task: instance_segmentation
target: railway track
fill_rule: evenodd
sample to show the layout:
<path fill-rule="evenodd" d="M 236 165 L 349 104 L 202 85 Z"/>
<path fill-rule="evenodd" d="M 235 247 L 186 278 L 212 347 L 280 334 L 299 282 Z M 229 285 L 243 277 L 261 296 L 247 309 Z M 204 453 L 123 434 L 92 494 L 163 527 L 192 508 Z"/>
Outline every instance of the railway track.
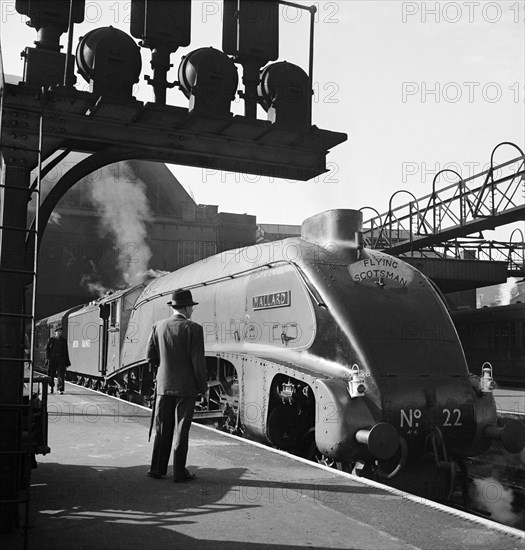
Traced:
<path fill-rule="evenodd" d="M 483 455 L 468 460 L 469 478 L 469 498 L 471 507 L 475 513 L 515 528 L 525 530 L 525 453 L 505 456 L 495 444 L 488 452 Z"/>

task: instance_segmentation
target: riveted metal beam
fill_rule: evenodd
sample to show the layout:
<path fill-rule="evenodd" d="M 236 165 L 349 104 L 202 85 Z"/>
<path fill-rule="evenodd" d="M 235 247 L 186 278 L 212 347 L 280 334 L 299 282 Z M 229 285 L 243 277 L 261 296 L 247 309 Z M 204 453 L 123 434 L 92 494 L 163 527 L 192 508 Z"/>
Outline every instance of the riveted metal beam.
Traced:
<path fill-rule="evenodd" d="M 185 108 L 131 101 L 123 105 L 108 103 L 85 92 L 59 88 L 47 94 L 43 112 L 43 157 L 46 158 L 58 149 L 69 149 L 91 153 L 110 147 L 121 147 L 143 151 L 142 158 L 163 162 L 287 179 L 307 180 L 326 172 L 326 156 L 330 148 L 346 140 L 346 134 L 332 132 L 312 126 L 305 130 L 289 129 L 270 122 L 231 115 L 214 118 L 194 115 Z M 5 123 L 2 128 L 2 146 L 23 157 L 25 165 L 34 168 L 38 141 L 38 126 L 42 103 L 35 91 L 24 87 L 6 84 L 4 103 Z"/>

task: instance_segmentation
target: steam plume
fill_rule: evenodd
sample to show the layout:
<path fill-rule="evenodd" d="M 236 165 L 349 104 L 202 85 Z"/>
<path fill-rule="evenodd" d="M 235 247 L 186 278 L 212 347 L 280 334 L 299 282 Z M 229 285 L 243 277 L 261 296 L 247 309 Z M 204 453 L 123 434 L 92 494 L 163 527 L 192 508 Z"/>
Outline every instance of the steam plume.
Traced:
<path fill-rule="evenodd" d="M 478 505 L 490 512 L 493 519 L 499 522 L 509 525 L 515 525 L 519 520 L 518 515 L 512 511 L 512 505 L 513 497 L 512 490 L 504 488 L 494 477 L 474 480 L 474 492 L 473 497 Z"/>
<path fill-rule="evenodd" d="M 86 287 L 91 294 L 95 294 L 100 297 L 104 296 L 110 289 L 103 286 L 100 282 L 93 280 L 90 275 L 82 277 L 80 282 L 82 286 Z"/>
<path fill-rule="evenodd" d="M 517 284 L 518 278 L 509 278 L 506 283 L 501 284 L 499 287 L 499 292 L 498 299 L 499 305 L 509 305 L 511 302 L 511 300 L 517 292 Z"/>
<path fill-rule="evenodd" d="M 91 198 L 97 207 L 102 218 L 102 225 L 101 232 L 105 235 L 111 235 L 114 239 L 117 252 L 118 264 L 124 285 L 129 286 L 143 282 L 148 268 L 149 261 L 152 255 L 150 248 L 146 243 L 147 223 L 153 216 L 146 196 L 146 185 L 134 174 L 133 169 L 129 163 L 124 163 L 126 170 L 120 170 L 116 173 L 107 167 L 102 170 L 102 177 L 91 184 Z"/>
<path fill-rule="evenodd" d="M 50 216 L 49 219 L 49 224 L 52 225 L 60 225 L 61 223 L 61 216 L 58 212 L 54 211 L 53 211 Z"/>
<path fill-rule="evenodd" d="M 92 273 L 82 276 L 80 282 L 81 286 L 87 288 L 90 293 L 96 295 L 100 297 L 104 296 L 107 292 L 111 290 L 105 286 L 100 282 L 100 276 L 98 275 L 96 265 L 91 259 L 89 262 L 91 269 Z"/>

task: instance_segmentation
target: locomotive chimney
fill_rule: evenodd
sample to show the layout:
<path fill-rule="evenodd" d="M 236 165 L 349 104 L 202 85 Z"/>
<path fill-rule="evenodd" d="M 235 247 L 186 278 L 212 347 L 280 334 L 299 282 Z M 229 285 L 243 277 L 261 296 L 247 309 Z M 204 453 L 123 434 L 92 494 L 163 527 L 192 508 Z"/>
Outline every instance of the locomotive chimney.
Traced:
<path fill-rule="evenodd" d="M 355 248 L 362 246 L 362 212 L 358 210 L 344 209 L 336 209 L 323 212 L 306 219 L 302 224 L 301 231 L 301 237 L 308 241 L 323 245 L 335 243 Z"/>

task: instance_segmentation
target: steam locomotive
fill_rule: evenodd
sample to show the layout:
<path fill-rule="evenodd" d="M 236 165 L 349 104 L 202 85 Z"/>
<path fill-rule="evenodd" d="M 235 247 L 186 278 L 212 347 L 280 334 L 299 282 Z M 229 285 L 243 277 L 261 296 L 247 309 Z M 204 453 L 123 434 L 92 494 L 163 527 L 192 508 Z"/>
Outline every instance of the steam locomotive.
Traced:
<path fill-rule="evenodd" d="M 525 426 L 514 420 L 499 426 L 492 392 L 493 380 L 485 371 L 483 377 L 469 373 L 459 338 L 443 300 L 433 283 L 415 268 L 384 253 L 363 248 L 361 212 L 351 210 L 330 210 L 303 221 L 301 237 L 256 245 L 216 255 L 139 286 L 116 292 L 82 307 L 71 309 L 37 323 L 37 341 L 41 346 L 57 322 L 66 330 L 72 366 L 69 373 L 77 382 L 139 402 L 150 403 L 155 378 L 146 359 L 146 347 L 152 323 L 171 314 L 168 303 L 173 289 L 189 288 L 198 303 L 192 318 L 203 326 L 208 374 L 208 392 L 197 404 L 196 418 L 215 422 L 227 430 L 309 458 L 369 477 L 411 492 L 435 498 L 446 498 L 453 488 L 463 457 L 483 453 L 496 439 L 508 452 L 517 453 L 525 446 Z"/>

